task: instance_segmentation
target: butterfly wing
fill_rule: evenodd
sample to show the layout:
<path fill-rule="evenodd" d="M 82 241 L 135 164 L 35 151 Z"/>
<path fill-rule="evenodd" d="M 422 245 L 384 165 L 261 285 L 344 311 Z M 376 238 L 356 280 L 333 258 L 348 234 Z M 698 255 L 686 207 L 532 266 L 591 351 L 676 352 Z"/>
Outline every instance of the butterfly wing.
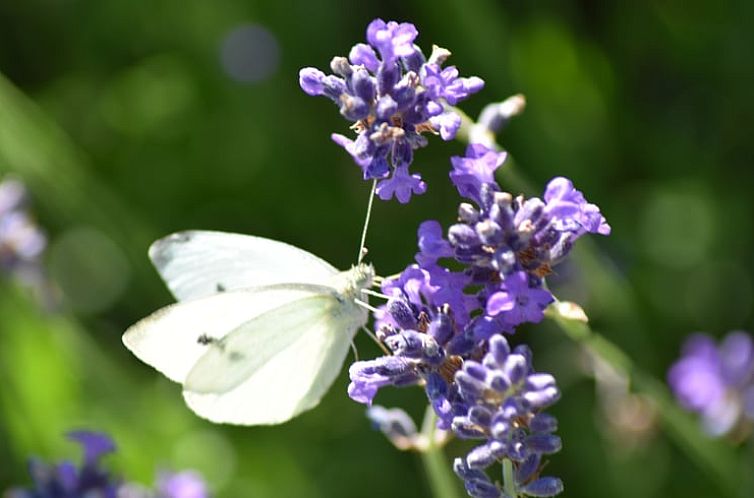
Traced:
<path fill-rule="evenodd" d="M 197 414 L 214 422 L 247 425 L 275 424 L 285 422 L 300 413 L 317 405 L 337 376 L 347 355 L 350 342 L 357 328 L 366 323 L 367 315 L 364 310 L 332 292 L 296 300 L 267 312 L 241 325 L 209 349 L 199 360 L 189 373 L 184 386 L 184 397 L 189 407 Z"/>
<path fill-rule="evenodd" d="M 162 278 L 178 301 L 182 301 L 204 297 L 220 292 L 287 282 L 298 282 L 324 285 L 338 271 L 328 263 L 306 251 L 284 243 L 260 237 L 225 232 L 192 230 L 175 233 L 153 242 L 149 250 L 149 256 Z"/>
<path fill-rule="evenodd" d="M 189 372 L 208 349 L 209 345 L 223 338 L 231 331 L 255 317 L 266 313 L 285 304 L 331 290 L 326 287 L 317 286 L 277 287 L 262 287 L 222 293 L 170 305 L 159 310 L 130 327 L 123 335 L 123 342 L 139 359 L 153 367 L 175 382 L 183 383 Z"/>

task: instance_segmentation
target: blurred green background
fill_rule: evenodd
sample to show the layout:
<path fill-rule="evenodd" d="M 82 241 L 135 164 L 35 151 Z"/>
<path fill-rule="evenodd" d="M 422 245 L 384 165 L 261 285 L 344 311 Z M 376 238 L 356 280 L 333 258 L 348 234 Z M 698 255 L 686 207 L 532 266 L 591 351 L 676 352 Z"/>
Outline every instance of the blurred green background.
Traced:
<path fill-rule="evenodd" d="M 331 132 L 348 133 L 347 124 L 327 99 L 307 97 L 297 85 L 299 67 L 327 68 L 332 55 L 346 55 L 373 17 L 414 22 L 426 54 L 434 43 L 450 49 L 462 74 L 484 77 L 488 86 L 461 107 L 474 117 L 485 104 L 522 92 L 529 106 L 499 137 L 537 194 L 551 176 L 567 175 L 608 218 L 614 234 L 578 250 L 574 262 L 557 270 L 557 295 L 582 303 L 594 327 L 629 353 L 640 367 L 662 380 L 686 333 L 702 329 L 718 335 L 735 328 L 752 328 L 752 224 L 754 81 L 753 2 L 448 1 L 291 2 L 174 0 L 136 2 L 121 0 L 8 0 L 0 3 L 0 171 L 22 177 L 32 193 L 34 213 L 52 239 L 44 261 L 63 301 L 57 312 L 44 311 L 10 280 L 0 286 L 0 489 L 27 482 L 26 457 L 33 454 L 51 461 L 78 455 L 61 434 L 75 427 L 111 432 L 120 449 L 107 463 L 128 479 L 151 483 L 157 468 L 201 470 L 219 497 L 429 497 L 419 459 L 393 449 L 365 420 L 363 407 L 347 399 L 345 371 L 320 407 L 280 427 L 244 428 L 216 426 L 199 419 L 184 407 L 178 387 L 127 353 L 119 338 L 128 325 L 172 300 L 145 256 L 150 241 L 178 229 L 198 228 L 235 231 L 275 238 L 305 248 L 344 269 L 354 261 L 368 192 L 349 156 L 328 139 Z M 533 344 L 537 368 L 555 373 L 565 394 L 553 411 L 560 418 L 564 450 L 552 458 L 546 473 L 563 477 L 567 497 L 723 496 L 718 482 L 663 431 L 646 399 L 625 396 L 623 382 L 589 359 L 555 327 L 545 324 L 522 331 L 514 340 Z M 429 217 L 452 223 L 458 199 L 447 179 L 448 156 L 462 154 L 463 144 L 436 141 L 416 154 L 415 167 L 426 178 L 430 190 L 407 206 L 377 202 L 368 241 L 371 259 L 382 276 L 397 272 L 413 259 L 417 223 Z M 377 402 L 407 407 L 418 419 L 425 401 L 419 389 L 383 392 Z M 378 354 L 365 337 L 356 338 L 363 359 Z M 459 456 L 469 446 L 453 442 L 447 456 Z"/>

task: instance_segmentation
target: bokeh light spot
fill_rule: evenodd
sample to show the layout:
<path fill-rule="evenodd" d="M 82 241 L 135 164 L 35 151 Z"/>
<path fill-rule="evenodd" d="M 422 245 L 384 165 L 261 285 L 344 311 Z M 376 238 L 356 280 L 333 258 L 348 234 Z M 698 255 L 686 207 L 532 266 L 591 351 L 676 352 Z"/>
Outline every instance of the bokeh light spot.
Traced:
<path fill-rule="evenodd" d="M 220 53 L 223 69 L 230 78 L 238 82 L 249 83 L 259 82 L 271 76 L 278 69 L 280 54 L 280 49 L 276 38 L 269 30 L 257 24 L 245 24 L 232 29 L 225 37 L 222 42 Z"/>
<path fill-rule="evenodd" d="M 125 134 L 138 136 L 155 133 L 162 134 L 170 134 L 182 127 L 182 118 L 195 103 L 196 93 L 195 83 L 184 62 L 175 56 L 161 55 L 146 59 L 137 65 L 126 70 L 114 78 L 106 88 L 100 102 L 100 110 L 105 121 L 115 129 Z"/>

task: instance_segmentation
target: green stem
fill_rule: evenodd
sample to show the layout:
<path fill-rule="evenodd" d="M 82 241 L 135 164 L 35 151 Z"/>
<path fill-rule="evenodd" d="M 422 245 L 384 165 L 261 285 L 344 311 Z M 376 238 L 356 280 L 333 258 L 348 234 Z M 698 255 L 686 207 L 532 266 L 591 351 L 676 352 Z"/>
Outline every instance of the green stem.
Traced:
<path fill-rule="evenodd" d="M 502 461 L 503 469 L 504 491 L 508 498 L 517 498 L 516 486 L 515 484 L 514 471 L 512 461 L 506 458 Z"/>
<path fill-rule="evenodd" d="M 422 435 L 426 438 L 427 444 L 420 452 L 422 461 L 427 477 L 433 498 L 459 498 L 458 481 L 452 473 L 451 466 L 445 457 L 442 448 L 437 444 L 435 436 L 436 420 L 436 416 L 431 406 L 428 405 L 422 426 Z"/>

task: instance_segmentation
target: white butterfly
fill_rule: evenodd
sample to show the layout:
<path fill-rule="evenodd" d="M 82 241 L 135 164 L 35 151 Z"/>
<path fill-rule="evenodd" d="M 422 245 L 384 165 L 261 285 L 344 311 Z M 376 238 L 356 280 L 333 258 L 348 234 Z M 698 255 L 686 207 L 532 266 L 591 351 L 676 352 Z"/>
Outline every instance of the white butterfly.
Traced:
<path fill-rule="evenodd" d="M 188 406 L 198 415 L 214 422 L 247 425 L 282 423 L 317 405 L 339 373 L 356 330 L 367 322 L 368 314 L 355 300 L 367 301 L 362 291 L 371 285 L 375 273 L 371 265 L 361 264 L 341 273 L 326 262 L 307 252 L 287 244 L 259 237 L 210 231 L 187 231 L 170 235 L 153 243 L 148 255 L 179 303 L 161 309 L 129 328 L 123 336 L 123 342 L 139 359 L 152 366 L 170 379 L 183 385 L 183 396 Z"/>

